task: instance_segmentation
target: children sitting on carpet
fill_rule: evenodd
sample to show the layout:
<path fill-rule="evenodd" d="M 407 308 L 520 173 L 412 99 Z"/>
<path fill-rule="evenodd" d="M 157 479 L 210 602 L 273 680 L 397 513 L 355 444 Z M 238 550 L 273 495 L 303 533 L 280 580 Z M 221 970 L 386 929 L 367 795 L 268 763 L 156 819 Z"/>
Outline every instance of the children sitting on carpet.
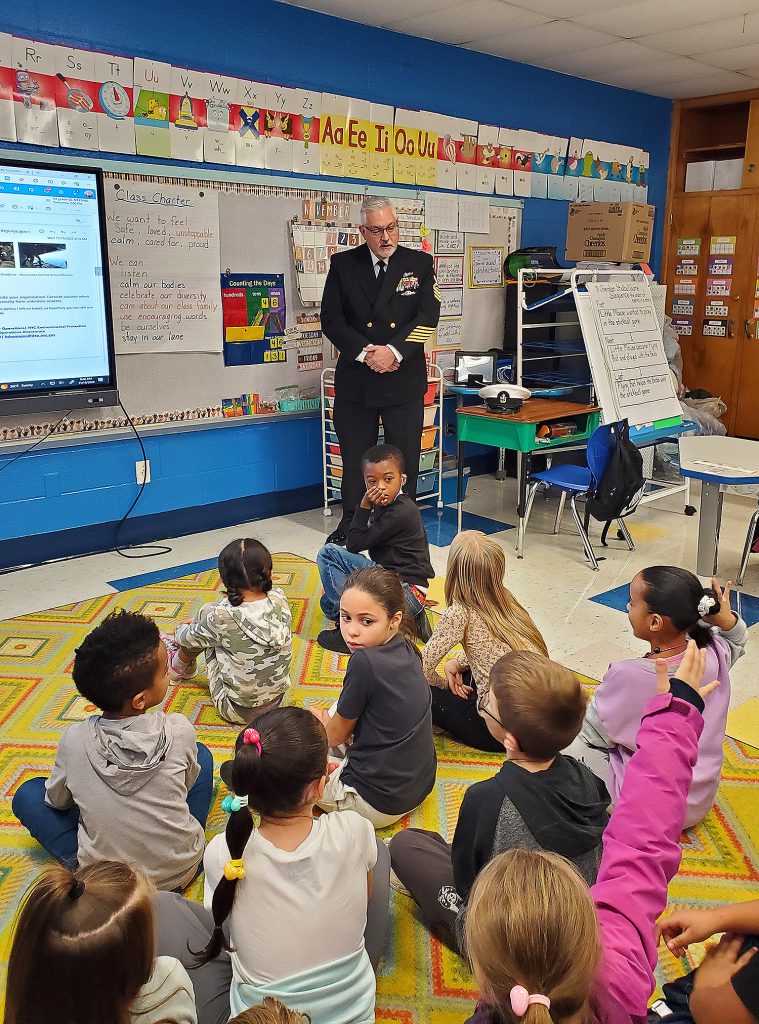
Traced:
<path fill-rule="evenodd" d="M 4 1024 L 39 1024 L 56 1021 L 95 1024 L 126 1022 L 133 1024 L 197 1024 L 194 990 L 185 969 L 175 958 L 155 955 L 152 892 L 148 881 L 124 862 L 101 862 L 74 873 L 62 866 L 51 867 L 37 880 L 24 898 L 14 931 L 7 976 Z"/>
<path fill-rule="evenodd" d="M 265 546 L 254 539 L 240 539 L 228 543 L 219 555 L 218 569 L 226 595 L 222 600 L 204 605 L 192 621 L 178 626 L 172 641 L 166 638 L 171 651 L 172 680 L 191 679 L 197 672 L 196 658 L 202 652 L 205 656 L 210 694 L 220 717 L 234 724 L 248 724 L 264 712 L 278 706 L 290 685 L 289 671 L 292 652 L 291 613 L 286 597 L 272 582 L 272 558 Z"/>
<path fill-rule="evenodd" d="M 627 765 L 636 748 L 636 736 L 644 708 L 655 692 L 658 662 L 663 661 L 671 675 L 676 673 L 690 637 L 707 652 L 706 673 L 709 678 L 718 678 L 722 684 L 706 711 L 688 802 L 685 824 L 687 828 L 701 821 L 712 806 L 720 782 L 726 721 L 730 698 L 729 669 L 744 652 L 748 636 L 746 624 L 730 608 L 730 582 L 722 593 L 715 579 L 707 590 L 693 573 L 674 566 L 655 566 L 642 570 L 631 582 L 628 615 L 635 637 L 648 643 L 651 650 L 641 658 L 611 664 L 588 706 L 585 721 L 577 739 L 565 752 L 581 760 L 605 781 L 614 802 L 618 798 Z"/>
<path fill-rule="evenodd" d="M 482 1000 L 470 1022 L 509 1024 L 573 1024 L 592 1020 L 597 1024 L 641 1024 L 646 1021 L 648 1001 L 655 986 L 653 971 L 657 958 L 656 920 L 666 904 L 668 883 L 677 871 L 682 853 L 679 844 L 703 719 L 701 714 L 718 682 L 701 683 L 708 652 L 690 641 L 675 679 L 669 680 L 666 662 L 657 660 L 654 671 L 657 693 L 647 703 L 637 735 L 637 749 L 630 759 L 619 798 L 606 830 L 598 879 L 590 892 L 578 872 L 557 854 L 517 849 L 496 856 L 478 876 L 469 899 L 465 924 L 465 941 Z"/>
<path fill-rule="evenodd" d="M 703 942 L 715 935 L 723 933 L 719 944 L 710 946 L 698 968 L 674 982 L 663 986 L 664 999 L 670 1011 L 672 1024 L 718 1024 L 729 1021 L 733 1024 L 756 1024 L 759 1019 L 759 959 L 756 954 L 759 943 L 759 899 L 705 909 L 680 909 L 660 921 L 658 931 L 675 957 L 682 957 L 690 944 Z"/>
<path fill-rule="evenodd" d="M 76 651 L 72 675 L 80 695 L 103 712 L 69 726 L 60 738 L 50 779 L 32 778 L 20 786 L 13 799 L 13 812 L 42 847 L 69 868 L 85 867 L 102 860 L 124 860 L 145 872 L 158 888 L 171 889 L 186 887 L 197 873 L 205 844 L 204 831 L 213 791 L 213 761 L 208 748 L 197 742 L 193 726 L 182 714 L 145 713 L 163 703 L 169 683 L 168 654 L 155 623 L 144 615 L 122 610 L 111 614 L 86 637 Z"/>
<path fill-rule="evenodd" d="M 232 793 L 221 806 L 230 813 L 225 834 L 212 838 L 205 853 L 205 907 L 213 912 L 193 974 L 200 1022 L 208 1019 L 201 991 L 228 989 L 232 1016 L 272 995 L 319 1024 L 367 1024 L 374 1021 L 375 971 L 385 940 L 389 899 L 389 855 L 368 822 L 355 813 L 314 816 L 314 808 L 323 794 L 329 773 L 327 736 L 319 720 L 304 708 L 286 707 L 268 711 L 238 737 L 234 759 L 222 765 L 221 777 Z M 158 950 L 185 958 L 199 948 L 197 915 L 183 912 L 188 901 L 164 892 L 156 901 L 161 939 Z M 204 975 L 211 971 L 215 982 L 207 985 Z M 256 826 L 251 810 L 261 817 Z"/>
<path fill-rule="evenodd" d="M 318 713 L 325 725 L 331 749 L 352 740 L 345 758 L 330 778 L 317 804 L 324 810 L 355 810 L 379 828 L 387 827 L 419 805 L 433 789 L 436 777 L 436 756 L 432 731 L 430 688 L 425 680 L 399 575 L 376 565 L 356 570 L 347 579 L 340 600 L 340 629 L 351 655 L 336 708 Z"/>
<path fill-rule="evenodd" d="M 478 701 L 486 693 L 491 670 L 498 659 L 510 651 L 525 650 L 547 655 L 546 643 L 528 613 L 504 585 L 505 557 L 503 549 L 496 541 L 479 531 L 463 531 L 454 538 L 449 551 L 445 582 L 446 606 L 422 652 L 424 674 L 432 687 L 432 717 L 434 725 L 441 728 L 456 740 L 479 750 L 497 752 L 504 749 L 500 740 L 491 734 L 484 716 L 478 709 Z M 436 671 L 438 664 L 459 643 L 465 650 L 445 662 L 443 677 Z"/>
<path fill-rule="evenodd" d="M 429 553 L 429 546 L 416 501 L 400 491 L 406 480 L 404 458 L 399 448 L 383 443 L 368 449 L 361 458 L 366 492 L 355 512 L 349 529 L 345 548 L 335 544 L 325 544 L 317 553 L 317 563 L 324 592 L 320 605 L 326 617 L 336 623 L 339 615 L 339 599 L 346 579 L 354 570 L 375 564 L 397 572 L 402 582 L 407 604 L 421 639 L 426 640 L 431 633 L 425 609 L 429 581 L 434 575 Z M 339 626 L 325 630 L 318 635 L 318 644 L 327 650 L 348 654 Z M 369 558 L 359 553 L 368 549 Z"/>
<path fill-rule="evenodd" d="M 454 926 L 479 872 L 495 855 L 512 848 L 552 851 L 570 859 L 588 884 L 595 882 L 601 855 L 601 839 L 608 820 L 606 787 L 587 767 L 559 752 L 580 731 L 586 704 L 577 675 L 539 654 L 520 650 L 499 658 L 490 675 L 490 687 L 483 690 L 480 706 L 490 733 L 508 757 L 496 776 L 468 787 L 461 805 L 452 846 L 436 833 L 420 829 L 404 829 L 390 841 L 391 864 L 398 878 L 419 905 L 428 924 L 448 945 L 459 938 Z"/>

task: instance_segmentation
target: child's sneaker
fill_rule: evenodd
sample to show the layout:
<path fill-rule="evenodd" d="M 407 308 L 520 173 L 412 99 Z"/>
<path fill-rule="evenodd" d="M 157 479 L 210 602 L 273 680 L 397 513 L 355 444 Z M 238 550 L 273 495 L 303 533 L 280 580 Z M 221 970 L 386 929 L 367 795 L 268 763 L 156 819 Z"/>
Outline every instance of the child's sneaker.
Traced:
<path fill-rule="evenodd" d="M 178 651 L 171 653 L 169 658 L 170 678 L 172 682 L 177 682 L 186 681 L 194 678 L 197 673 L 197 660 L 193 659 L 190 663 L 184 663 L 179 656 Z"/>

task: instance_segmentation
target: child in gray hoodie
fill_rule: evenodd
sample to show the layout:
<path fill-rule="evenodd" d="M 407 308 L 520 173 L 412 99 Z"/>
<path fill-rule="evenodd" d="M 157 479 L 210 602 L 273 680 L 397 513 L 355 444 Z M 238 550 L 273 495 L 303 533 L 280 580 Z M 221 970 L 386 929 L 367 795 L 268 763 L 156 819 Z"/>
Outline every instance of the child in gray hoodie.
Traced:
<path fill-rule="evenodd" d="M 111 614 L 87 636 L 76 652 L 72 676 L 80 694 L 103 711 L 67 728 L 59 742 L 50 779 L 34 778 L 24 783 L 13 797 L 13 812 L 36 840 L 57 859 L 74 870 L 101 861 L 125 861 L 146 874 L 158 888 L 169 890 L 186 887 L 199 871 L 205 846 L 204 829 L 213 791 L 213 763 L 210 751 L 197 742 L 192 724 L 181 715 L 147 711 L 163 703 L 169 683 L 168 654 L 155 623 L 146 616 L 122 610 Z"/>

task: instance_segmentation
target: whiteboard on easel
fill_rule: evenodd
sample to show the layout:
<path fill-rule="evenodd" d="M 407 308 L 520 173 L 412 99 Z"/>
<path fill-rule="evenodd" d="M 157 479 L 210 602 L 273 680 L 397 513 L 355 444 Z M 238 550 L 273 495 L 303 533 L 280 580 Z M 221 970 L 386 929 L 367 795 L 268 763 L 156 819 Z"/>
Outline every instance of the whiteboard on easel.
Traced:
<path fill-rule="evenodd" d="M 625 419 L 634 426 L 682 415 L 664 350 L 662 334 L 648 281 L 643 273 L 633 276 L 587 282 L 586 292 L 576 293 L 577 307 L 598 399 L 607 422 Z"/>

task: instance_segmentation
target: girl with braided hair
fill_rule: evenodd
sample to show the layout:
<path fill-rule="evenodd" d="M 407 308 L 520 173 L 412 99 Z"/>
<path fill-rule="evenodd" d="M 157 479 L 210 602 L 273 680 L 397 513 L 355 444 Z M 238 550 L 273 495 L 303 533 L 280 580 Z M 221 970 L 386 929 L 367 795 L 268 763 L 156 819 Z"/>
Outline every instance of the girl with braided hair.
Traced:
<path fill-rule="evenodd" d="M 264 712 L 280 705 L 290 683 L 289 673 L 292 650 L 291 613 L 286 597 L 272 582 L 272 558 L 265 546 L 255 539 L 240 539 L 228 543 L 219 555 L 218 568 L 226 596 L 220 601 L 204 605 L 191 622 L 178 626 L 173 637 L 163 637 L 170 651 L 172 680 L 176 682 L 193 678 L 197 671 L 197 655 L 205 654 L 210 694 L 220 717 L 234 724 L 249 724 Z"/>

